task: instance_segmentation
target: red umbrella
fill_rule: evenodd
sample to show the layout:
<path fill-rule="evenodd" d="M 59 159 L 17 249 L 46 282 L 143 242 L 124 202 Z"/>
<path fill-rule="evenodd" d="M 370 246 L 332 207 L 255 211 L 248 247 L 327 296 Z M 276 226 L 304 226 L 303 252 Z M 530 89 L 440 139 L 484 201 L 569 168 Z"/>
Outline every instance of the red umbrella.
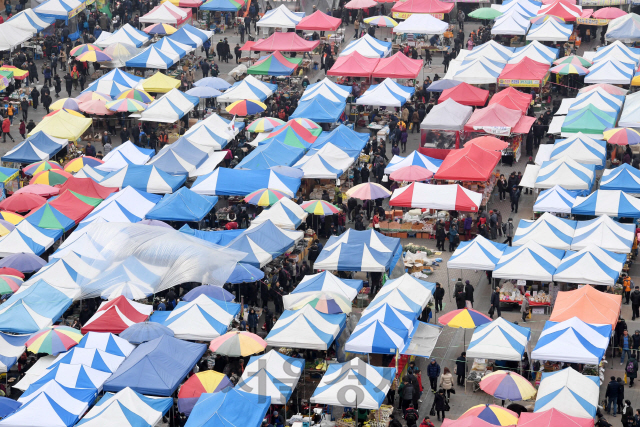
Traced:
<path fill-rule="evenodd" d="M 508 143 L 497 138 L 490 136 L 483 136 L 481 137 L 475 138 L 467 142 L 465 146 L 471 145 L 475 145 L 486 150 L 493 151 L 501 151 L 508 147 Z"/>
<path fill-rule="evenodd" d="M 23 279 L 25 278 L 25 275 L 21 272 L 13 268 L 7 267 L 3 267 L 1 268 L 0 269 L 0 275 L 9 275 L 19 277 Z"/>
<path fill-rule="evenodd" d="M 0 202 L 0 209 L 15 212 L 28 212 L 44 205 L 47 200 L 43 197 L 35 194 L 27 193 L 18 193 L 20 194 L 15 194 L 5 199 Z"/>
<path fill-rule="evenodd" d="M 606 7 L 595 11 L 592 15 L 592 17 L 598 19 L 615 19 L 622 16 L 626 15 L 628 13 L 618 8 L 610 7 Z"/>
<path fill-rule="evenodd" d="M 432 177 L 433 173 L 427 169 L 423 167 L 415 165 L 411 165 L 399 169 L 391 173 L 390 177 L 392 180 L 399 181 L 413 182 L 416 181 L 424 181 Z"/>

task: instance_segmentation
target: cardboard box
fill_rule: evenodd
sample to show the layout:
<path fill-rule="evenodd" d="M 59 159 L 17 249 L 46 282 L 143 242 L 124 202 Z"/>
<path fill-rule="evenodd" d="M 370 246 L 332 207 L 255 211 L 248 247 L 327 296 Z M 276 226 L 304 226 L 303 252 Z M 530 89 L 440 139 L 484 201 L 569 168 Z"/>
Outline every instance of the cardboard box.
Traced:
<path fill-rule="evenodd" d="M 401 238 L 407 238 L 408 236 L 409 235 L 405 232 L 400 232 L 399 234 L 398 232 L 396 237 Z"/>

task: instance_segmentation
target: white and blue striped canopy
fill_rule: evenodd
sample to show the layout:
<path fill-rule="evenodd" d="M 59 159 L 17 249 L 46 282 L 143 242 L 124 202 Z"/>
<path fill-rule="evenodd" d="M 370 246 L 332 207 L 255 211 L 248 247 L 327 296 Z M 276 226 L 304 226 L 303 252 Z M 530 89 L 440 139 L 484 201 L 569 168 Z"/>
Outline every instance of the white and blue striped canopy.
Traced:
<path fill-rule="evenodd" d="M 492 84 L 496 83 L 499 76 L 504 68 L 505 64 L 500 62 L 481 57 L 473 60 L 464 60 L 454 75 L 453 79 L 471 84 Z"/>
<path fill-rule="evenodd" d="M 399 350 L 403 349 L 409 334 L 408 329 L 397 329 L 389 326 L 383 322 L 376 320 L 366 324 L 358 324 L 350 336 L 345 345 L 345 351 L 354 353 L 369 354 L 367 353 L 382 354 L 394 354 Z"/>
<path fill-rule="evenodd" d="M 540 412 L 552 409 L 558 410 L 569 416 L 585 418 L 594 418 L 596 413 L 599 399 L 599 393 L 600 381 L 599 377 L 583 375 L 570 367 L 563 370 L 554 372 L 543 373 L 541 382 L 538 391 L 535 405 L 534 412 Z"/>
<path fill-rule="evenodd" d="M 467 357 L 472 358 L 484 358 L 500 360 L 521 361 L 531 335 L 530 328 L 523 327 L 512 323 L 499 316 L 496 320 L 477 327 L 474 331 L 469 345 L 467 351 Z"/>
<path fill-rule="evenodd" d="M 468 269 L 492 271 L 495 267 L 507 246 L 506 244 L 497 243 L 487 239 L 479 235 L 471 241 L 461 242 L 447 263 L 447 268 Z"/>
<path fill-rule="evenodd" d="M 571 213 L 571 209 L 579 192 L 566 190 L 560 186 L 557 185 L 549 189 L 542 191 L 539 195 L 534 205 L 533 210 L 535 212 L 549 212 L 569 214 Z"/>
<path fill-rule="evenodd" d="M 352 41 L 340 52 L 339 56 L 345 56 L 357 51 L 361 55 L 368 58 L 385 58 L 391 51 L 391 47 L 392 43 L 379 40 L 367 34 L 365 36 Z"/>
<path fill-rule="evenodd" d="M 125 65 L 128 67 L 142 68 L 161 69 L 166 70 L 179 61 L 180 57 L 175 55 L 170 55 L 161 51 L 156 45 L 151 45 L 134 57 L 126 61 Z"/>
<path fill-rule="evenodd" d="M 612 58 L 594 63 L 589 70 L 589 74 L 585 78 L 585 83 L 591 84 L 592 83 L 624 84 L 630 84 L 635 72 L 635 65 L 624 62 Z"/>
<path fill-rule="evenodd" d="M 594 62 L 604 61 L 610 59 L 616 59 L 622 62 L 637 65 L 640 61 L 640 54 L 628 47 L 620 41 L 616 41 L 608 45 L 599 47 L 591 60 Z"/>
<path fill-rule="evenodd" d="M 549 213 L 545 213 L 535 221 L 529 220 L 520 220 L 513 242 L 513 246 L 520 246 L 532 241 L 542 244 L 547 247 L 559 249 L 570 249 L 571 242 L 573 238 L 575 228 L 578 222 L 557 217 Z"/>
<path fill-rule="evenodd" d="M 640 171 L 628 164 L 625 163 L 613 169 L 605 169 L 601 178 L 599 188 L 602 190 L 620 190 L 627 193 L 638 194 L 640 193 Z"/>
<path fill-rule="evenodd" d="M 577 252 L 567 251 L 561 262 L 557 267 L 552 279 L 559 282 L 612 286 L 616 283 L 626 259 L 626 254 L 619 254 L 606 250 L 594 245 L 590 245 Z"/>
<path fill-rule="evenodd" d="M 602 140 L 596 140 L 580 132 L 567 139 L 556 140 L 550 155 L 550 160 L 555 160 L 566 156 L 581 164 L 592 164 L 596 165 L 596 169 L 604 169 L 606 153 L 606 142 Z"/>
<path fill-rule="evenodd" d="M 626 193 L 619 190 L 596 190 L 595 192 L 586 197 L 577 197 L 572 210 L 573 214 L 598 216 L 601 215 L 608 215 L 613 217 L 640 218 L 640 200 Z"/>
<path fill-rule="evenodd" d="M 613 252 L 622 253 L 629 253 L 633 244 L 635 233 L 635 224 L 623 224 L 615 221 L 606 214 L 592 220 L 578 222 L 575 230 L 574 237 L 571 243 L 571 250 L 578 251 L 592 244 Z"/>
<path fill-rule="evenodd" d="M 564 250 L 555 249 L 542 246 L 534 241 L 529 241 L 524 246 L 511 247 L 507 248 L 496 267 L 493 273 L 493 277 L 497 278 L 530 280 L 548 282 L 553 281 L 553 276 L 565 253 Z"/>
<path fill-rule="evenodd" d="M 582 164 L 568 157 L 564 156 L 554 160 L 545 161 L 540 168 L 535 181 L 535 188 L 550 188 L 556 185 L 559 185 L 568 190 L 587 190 L 592 187 L 595 177 L 595 165 Z"/>

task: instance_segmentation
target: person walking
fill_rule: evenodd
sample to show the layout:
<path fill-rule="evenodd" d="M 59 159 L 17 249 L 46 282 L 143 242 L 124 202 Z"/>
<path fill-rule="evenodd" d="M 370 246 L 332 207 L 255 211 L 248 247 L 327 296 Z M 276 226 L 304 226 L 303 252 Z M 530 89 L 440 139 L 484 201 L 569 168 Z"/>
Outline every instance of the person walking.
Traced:
<path fill-rule="evenodd" d="M 635 319 L 640 317 L 640 288 L 639 286 L 635 286 L 634 291 L 630 294 L 630 298 L 632 307 L 632 320 L 636 320 Z"/>
<path fill-rule="evenodd" d="M 437 393 L 434 398 L 433 409 L 434 407 L 437 417 L 438 421 L 444 420 L 446 411 L 447 411 L 449 406 L 445 395 L 445 391 L 441 389 Z"/>
<path fill-rule="evenodd" d="M 499 200 L 501 201 L 506 200 L 506 196 L 508 189 L 508 184 L 506 179 L 505 178 L 504 174 L 501 174 L 499 179 L 497 183 L 499 194 Z"/>
<path fill-rule="evenodd" d="M 465 303 L 467 308 L 471 309 L 473 308 L 474 298 L 474 287 L 471 285 L 469 280 L 465 280 Z"/>
<path fill-rule="evenodd" d="M 20 107 L 22 111 L 22 116 L 24 121 L 27 121 L 28 117 L 29 101 L 25 98 L 23 98 L 20 102 Z"/>
<path fill-rule="evenodd" d="M 635 427 L 634 411 L 632 409 L 630 400 L 626 400 L 625 399 L 624 404 L 622 411 L 622 418 L 621 420 L 623 427 Z"/>
<path fill-rule="evenodd" d="M 415 390 L 413 384 L 409 381 L 406 377 L 403 382 L 402 391 L 401 389 L 402 407 L 401 407 L 404 415 L 407 409 L 411 406 L 413 401 Z"/>
<path fill-rule="evenodd" d="M 52 99 L 48 92 L 42 95 L 42 101 L 43 107 L 44 107 L 47 114 L 49 114 L 50 108 L 51 102 L 52 104 Z"/>
<path fill-rule="evenodd" d="M 497 312 L 497 317 L 501 317 L 500 302 L 500 288 L 496 287 L 494 292 L 492 293 L 490 303 L 491 305 L 488 313 L 490 318 L 493 319 L 493 315 Z"/>
<path fill-rule="evenodd" d="M 461 278 L 460 279 L 459 277 L 454 286 L 454 298 L 456 302 L 457 309 L 461 309 L 465 308 L 465 304 L 466 296 L 465 288 Z"/>
<path fill-rule="evenodd" d="M 419 419 L 419 414 L 417 410 L 415 409 L 413 404 L 410 404 L 404 416 L 404 418 L 407 423 L 407 427 L 416 427 L 417 423 Z"/>
<path fill-rule="evenodd" d="M 34 87 L 31 91 L 32 105 L 35 111 L 37 108 L 40 96 L 40 92 L 38 91 L 37 87 Z"/>
<path fill-rule="evenodd" d="M 616 417 L 617 409 L 617 403 L 619 392 L 620 384 L 616 380 L 616 376 L 611 376 L 610 381 L 607 386 L 605 397 L 608 401 L 607 407 L 606 409 L 607 413 L 611 415 L 611 411 L 613 411 L 612 417 Z"/>
<path fill-rule="evenodd" d="M 458 232 L 458 228 L 457 223 L 453 222 L 450 225 L 448 238 L 449 236 L 449 252 L 454 252 L 458 242 L 459 237 Z"/>
<path fill-rule="evenodd" d="M 517 213 L 518 211 L 518 205 L 521 192 L 519 188 L 520 187 L 518 187 L 514 185 L 511 189 L 510 193 L 511 211 Z"/>
<path fill-rule="evenodd" d="M 638 367 L 638 363 L 635 355 L 634 352 L 632 352 L 625 369 L 626 374 L 629 381 L 629 387 L 632 387 L 634 382 L 635 378 L 637 378 Z"/>
<path fill-rule="evenodd" d="M 359 20 L 355 19 L 357 20 L 354 23 L 354 31 L 355 29 L 354 37 L 352 38 L 356 39 L 359 38 L 359 32 L 360 24 Z"/>
<path fill-rule="evenodd" d="M 441 370 L 440 365 L 433 358 L 427 367 L 427 375 L 429 379 L 432 392 L 436 393 L 438 379 L 440 376 Z"/>
<path fill-rule="evenodd" d="M 504 226 L 504 232 L 506 239 L 504 243 L 508 243 L 509 246 L 512 246 L 512 241 L 514 234 L 514 230 L 513 219 L 509 218 L 507 222 Z"/>
<path fill-rule="evenodd" d="M 437 250 L 442 251 L 444 251 L 444 244 L 446 237 L 445 225 L 442 219 L 439 219 L 436 225 L 436 246 Z"/>
<path fill-rule="evenodd" d="M 524 295 L 522 302 L 521 309 L 522 317 L 522 321 L 525 322 L 527 317 L 529 313 L 530 304 L 528 299 L 526 295 Z"/>
<path fill-rule="evenodd" d="M 624 296 L 626 300 L 625 305 L 629 305 L 630 301 L 630 298 L 631 290 L 634 286 L 634 285 L 631 279 L 628 274 L 623 274 L 623 284 Z"/>
<path fill-rule="evenodd" d="M 625 329 L 619 341 L 619 346 L 621 350 L 621 354 L 620 365 L 623 366 L 625 359 L 626 354 L 630 359 L 631 355 L 630 348 L 631 342 L 631 338 L 629 335 L 627 330 Z M 4 122 L 3 124 L 3 132 L 4 130 Z"/>
<path fill-rule="evenodd" d="M 445 390 L 448 399 L 449 397 L 450 399 L 451 391 L 454 387 L 453 380 L 453 376 L 448 367 L 443 368 L 443 373 L 441 377 L 440 384 L 440 388 Z"/>
<path fill-rule="evenodd" d="M 26 139 L 26 135 L 25 137 L 26 131 L 26 125 L 24 120 L 22 119 L 21 118 L 19 125 L 19 132 L 23 139 Z"/>
<path fill-rule="evenodd" d="M 436 313 L 443 310 L 442 305 L 443 299 L 445 294 L 445 290 L 444 289 L 439 282 L 436 282 L 436 287 L 434 292 L 435 308 Z"/>
<path fill-rule="evenodd" d="M 466 352 L 462 352 L 460 356 L 455 361 L 456 365 L 455 370 L 457 377 L 457 386 L 464 386 L 464 383 L 466 375 Z"/>

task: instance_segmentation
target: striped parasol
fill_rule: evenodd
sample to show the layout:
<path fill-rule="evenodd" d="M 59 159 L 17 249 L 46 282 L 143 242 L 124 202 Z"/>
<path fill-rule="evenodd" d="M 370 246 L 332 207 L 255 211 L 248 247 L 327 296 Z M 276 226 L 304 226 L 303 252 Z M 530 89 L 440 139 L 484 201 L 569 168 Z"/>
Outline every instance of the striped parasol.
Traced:
<path fill-rule="evenodd" d="M 244 200 L 248 203 L 253 204 L 259 206 L 270 206 L 276 203 L 284 197 L 288 197 L 287 195 L 279 191 L 265 188 L 266 189 L 260 189 L 253 192 L 246 196 Z"/>
<path fill-rule="evenodd" d="M 26 343 L 27 350 L 35 354 L 44 353 L 54 355 L 64 352 L 77 345 L 83 336 L 79 330 L 64 326 L 52 326 L 41 330 L 34 334 Z"/>
<path fill-rule="evenodd" d="M 243 357 L 262 352 L 266 348 L 267 344 L 264 340 L 257 335 L 246 331 L 232 331 L 212 340 L 209 349 L 214 353 L 224 355 L 231 357 Z"/>
<path fill-rule="evenodd" d="M 27 175 L 33 176 L 39 172 L 43 171 L 56 169 L 59 170 L 63 170 L 63 167 L 57 162 L 49 160 L 45 160 L 43 161 L 35 162 L 23 168 L 23 172 Z"/>
<path fill-rule="evenodd" d="M 332 204 L 329 203 L 323 200 L 310 200 L 312 201 L 303 202 L 300 206 L 307 212 L 316 215 L 331 215 L 339 213 L 340 209 Z"/>

